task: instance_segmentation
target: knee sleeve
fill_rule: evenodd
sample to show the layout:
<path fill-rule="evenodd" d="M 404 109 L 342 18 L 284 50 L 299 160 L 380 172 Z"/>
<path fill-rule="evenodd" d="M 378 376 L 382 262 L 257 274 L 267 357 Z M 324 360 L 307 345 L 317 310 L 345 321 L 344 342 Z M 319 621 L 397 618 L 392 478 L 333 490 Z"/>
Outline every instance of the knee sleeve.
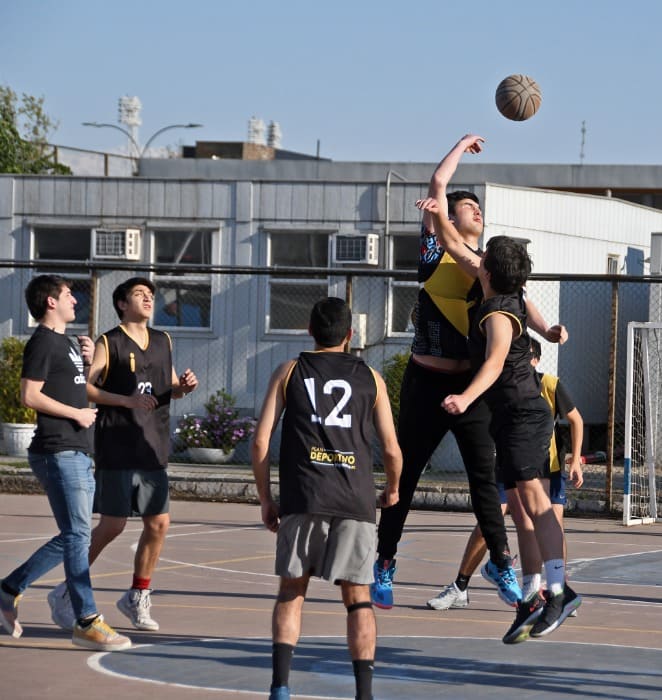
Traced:
<path fill-rule="evenodd" d="M 369 601 L 365 601 L 346 606 L 348 615 L 357 610 L 364 608 L 368 608 L 372 609 L 372 603 Z"/>

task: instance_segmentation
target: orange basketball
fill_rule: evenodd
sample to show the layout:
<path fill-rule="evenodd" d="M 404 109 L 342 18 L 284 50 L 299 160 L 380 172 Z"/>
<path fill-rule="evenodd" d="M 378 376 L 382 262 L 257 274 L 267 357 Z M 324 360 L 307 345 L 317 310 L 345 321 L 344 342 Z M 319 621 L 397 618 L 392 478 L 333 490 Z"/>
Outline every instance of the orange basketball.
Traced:
<path fill-rule="evenodd" d="M 515 74 L 507 77 L 499 83 L 495 96 L 496 105 L 500 113 L 509 120 L 522 121 L 531 118 L 539 109 L 542 99 L 540 87 L 530 76 Z"/>

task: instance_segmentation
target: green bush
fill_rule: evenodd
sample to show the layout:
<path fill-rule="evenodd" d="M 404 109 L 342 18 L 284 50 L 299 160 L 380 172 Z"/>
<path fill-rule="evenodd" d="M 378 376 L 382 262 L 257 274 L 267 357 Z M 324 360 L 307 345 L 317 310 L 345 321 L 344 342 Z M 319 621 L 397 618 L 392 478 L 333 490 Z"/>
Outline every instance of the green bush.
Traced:
<path fill-rule="evenodd" d="M 405 369 L 409 360 L 410 353 L 397 353 L 387 360 L 384 364 L 382 373 L 385 381 L 392 408 L 395 425 L 397 426 L 400 406 L 400 390 Z"/>
<path fill-rule="evenodd" d="M 20 383 L 23 354 L 26 342 L 11 336 L 3 339 L 0 345 L 0 422 L 9 423 L 20 423 L 27 424 L 36 422 L 36 414 L 34 410 L 23 406 L 20 401 Z"/>

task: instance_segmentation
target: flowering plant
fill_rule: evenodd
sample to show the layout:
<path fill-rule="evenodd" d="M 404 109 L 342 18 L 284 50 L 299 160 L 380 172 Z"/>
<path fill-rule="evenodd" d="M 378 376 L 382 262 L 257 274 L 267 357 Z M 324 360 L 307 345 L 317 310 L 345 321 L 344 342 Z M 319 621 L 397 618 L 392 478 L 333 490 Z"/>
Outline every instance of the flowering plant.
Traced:
<path fill-rule="evenodd" d="M 205 405 L 206 415 L 202 417 L 191 414 L 185 415 L 179 422 L 175 431 L 176 442 L 180 448 L 187 448 L 204 447 L 221 449 L 225 452 L 230 452 L 241 441 L 251 436 L 255 429 L 256 422 L 254 418 L 241 417 L 235 406 L 235 399 L 223 389 L 210 396 Z"/>

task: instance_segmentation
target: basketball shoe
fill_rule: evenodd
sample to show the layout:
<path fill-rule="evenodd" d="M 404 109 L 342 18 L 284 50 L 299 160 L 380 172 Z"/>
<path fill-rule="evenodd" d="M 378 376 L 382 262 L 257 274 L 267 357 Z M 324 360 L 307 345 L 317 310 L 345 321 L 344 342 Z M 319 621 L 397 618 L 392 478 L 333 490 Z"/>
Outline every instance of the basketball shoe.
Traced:
<path fill-rule="evenodd" d="M 502 640 L 504 644 L 515 644 L 523 642 L 528 639 L 530 631 L 536 621 L 543 611 L 544 603 L 537 593 L 534 597 L 527 601 L 519 601 L 517 605 L 517 610 L 515 619 L 513 623 Z"/>
<path fill-rule="evenodd" d="M 530 631 L 530 637 L 541 637 L 550 633 L 560 626 L 573 610 L 575 610 L 580 606 L 582 601 L 581 597 L 572 590 L 566 582 L 562 593 L 555 595 L 549 595 L 546 600 L 542 613 L 533 626 Z"/>
<path fill-rule="evenodd" d="M 502 568 L 498 567 L 489 559 L 481 569 L 481 574 L 485 579 L 497 587 L 498 594 L 502 601 L 515 608 L 518 602 L 522 597 L 522 592 L 518 583 L 516 575 L 512 565 Z"/>
<path fill-rule="evenodd" d="M 72 640 L 72 644 L 89 649 L 108 652 L 125 650 L 131 647 L 131 641 L 129 638 L 119 634 L 105 622 L 102 615 L 98 615 L 89 626 L 83 627 L 77 622 L 74 626 Z"/>
<path fill-rule="evenodd" d="M 65 580 L 59 584 L 47 594 L 47 599 L 51 612 L 51 617 L 54 623 L 63 629 L 72 631 L 76 622 L 76 618 L 71 601 Z"/>
<path fill-rule="evenodd" d="M 461 591 L 454 582 L 450 584 L 434 598 L 427 601 L 428 608 L 439 610 L 446 610 L 452 608 L 463 608 L 468 606 L 469 602 L 468 591 Z"/>
<path fill-rule="evenodd" d="M 150 631 L 157 631 L 159 628 L 159 623 L 152 619 L 150 614 L 151 602 L 151 589 L 135 589 L 131 588 L 116 603 L 117 607 L 123 614 L 129 618 L 136 629 Z"/>
<path fill-rule="evenodd" d="M 12 595 L 0 588 L 0 622 L 8 634 L 17 639 L 21 637 L 23 630 L 18 620 L 18 605 L 21 595 Z"/>
<path fill-rule="evenodd" d="M 393 607 L 393 597 L 392 586 L 393 580 L 396 570 L 396 559 L 378 559 L 373 568 L 374 579 L 374 583 L 370 585 L 371 600 L 376 607 L 383 609 L 389 609 Z"/>

